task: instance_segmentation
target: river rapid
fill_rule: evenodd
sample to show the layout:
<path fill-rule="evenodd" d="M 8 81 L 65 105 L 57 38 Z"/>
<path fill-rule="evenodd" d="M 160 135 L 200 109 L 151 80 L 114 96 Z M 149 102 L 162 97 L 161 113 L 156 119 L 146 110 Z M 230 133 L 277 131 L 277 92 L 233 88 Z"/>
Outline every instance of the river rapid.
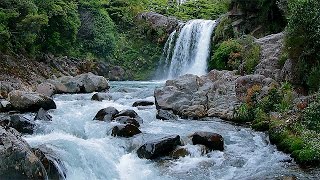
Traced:
<path fill-rule="evenodd" d="M 99 102 L 90 100 L 93 94 L 73 94 L 55 95 L 54 99 L 58 109 L 49 111 L 54 119 L 50 122 L 37 121 L 36 132 L 32 135 L 23 136 L 32 147 L 45 145 L 53 150 L 59 157 L 65 166 L 59 168 L 66 173 L 66 180 L 92 180 L 96 179 L 107 180 L 172 180 L 243 179 L 281 179 L 285 176 L 294 176 L 300 179 L 317 179 L 316 173 L 303 171 L 291 160 L 290 156 L 276 150 L 275 146 L 270 144 L 266 133 L 255 132 L 248 128 L 233 125 L 216 118 L 208 119 L 202 121 L 188 120 L 183 119 L 168 121 L 157 120 L 155 106 L 141 108 L 131 107 L 136 100 L 145 100 L 154 101 L 153 93 L 156 86 L 163 86 L 164 82 L 110 82 L 112 100 Z M 191 155 L 174 160 L 169 158 L 154 161 L 137 158 L 136 149 L 146 141 L 174 134 L 180 135 L 186 147 L 191 151 Z M 118 123 L 110 122 L 93 121 L 93 117 L 99 110 L 111 106 L 119 110 L 128 109 L 134 109 L 144 121 L 140 128 L 142 133 L 130 138 L 111 137 L 111 128 Z M 223 152 L 215 151 L 202 155 L 198 146 L 191 145 L 188 136 L 197 131 L 207 131 L 221 134 L 224 138 L 226 148 Z"/>

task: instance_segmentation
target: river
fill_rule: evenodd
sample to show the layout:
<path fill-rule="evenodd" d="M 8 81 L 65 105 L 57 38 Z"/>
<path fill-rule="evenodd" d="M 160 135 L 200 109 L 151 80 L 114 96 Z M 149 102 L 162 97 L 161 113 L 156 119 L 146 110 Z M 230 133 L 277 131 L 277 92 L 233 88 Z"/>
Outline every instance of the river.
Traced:
<path fill-rule="evenodd" d="M 67 180 L 79 180 L 83 179 L 92 180 L 96 179 L 109 180 L 176 180 L 238 179 L 280 179 L 284 176 L 294 176 L 300 179 L 317 179 L 315 173 L 302 171 L 294 162 L 290 162 L 290 156 L 276 150 L 275 146 L 269 144 L 267 135 L 244 127 L 236 126 L 215 118 L 200 121 L 180 119 L 175 121 L 165 121 L 157 120 L 155 106 L 141 108 L 131 107 L 136 100 L 147 100 L 154 101 L 153 94 L 155 87 L 162 86 L 164 82 L 110 82 L 111 87 L 110 92 L 112 100 L 99 102 L 90 100 L 93 94 L 73 94 L 55 95 L 54 99 L 58 109 L 49 111 L 53 118 L 52 122 L 37 121 L 36 132 L 32 135 L 23 136 L 32 147 L 44 145 L 50 148 L 59 156 L 65 167 L 61 168 L 66 174 Z M 173 134 L 180 135 L 186 146 L 192 153 L 188 156 L 173 160 L 169 158 L 153 161 L 138 158 L 135 151 L 145 141 Z M 140 128 L 143 133 L 130 138 L 111 137 L 111 128 L 118 123 L 112 123 L 91 120 L 99 110 L 112 105 L 119 110 L 128 109 L 133 109 L 143 118 L 144 122 Z M 202 156 L 198 147 L 191 144 L 187 136 L 197 131 L 207 131 L 221 134 L 225 141 L 225 148 L 224 152 L 214 151 Z"/>

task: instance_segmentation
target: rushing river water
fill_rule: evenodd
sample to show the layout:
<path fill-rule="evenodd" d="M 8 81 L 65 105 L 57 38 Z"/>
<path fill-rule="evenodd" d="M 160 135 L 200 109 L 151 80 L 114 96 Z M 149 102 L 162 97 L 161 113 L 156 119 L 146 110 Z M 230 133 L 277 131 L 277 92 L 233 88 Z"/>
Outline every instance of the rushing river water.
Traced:
<path fill-rule="evenodd" d="M 38 122 L 36 133 L 25 137 L 32 147 L 44 145 L 51 148 L 59 157 L 65 166 L 64 170 L 68 180 L 79 180 L 83 179 L 92 180 L 96 179 L 107 180 L 179 180 L 236 179 L 279 179 L 283 176 L 295 176 L 301 179 L 318 179 L 314 173 L 307 173 L 301 170 L 293 163 L 289 163 L 290 156 L 278 151 L 269 142 L 266 134 L 252 131 L 251 129 L 232 125 L 218 119 L 213 119 L 205 121 L 180 120 L 172 121 L 163 121 L 155 119 L 156 113 L 155 106 L 139 109 L 131 106 L 137 100 L 149 100 L 154 101 L 153 94 L 155 86 L 162 86 L 164 82 L 111 82 L 110 94 L 113 100 L 100 102 L 90 101 L 92 94 L 56 95 L 54 99 L 58 108 L 49 112 L 53 117 L 52 122 Z M 146 140 L 157 138 L 174 134 L 180 134 L 187 147 L 193 153 L 189 156 L 174 160 L 170 159 L 158 161 L 147 160 L 138 158 L 135 151 Z M 140 128 L 143 133 L 132 138 L 111 137 L 111 129 L 116 123 L 111 123 L 91 120 L 99 110 L 112 105 L 119 110 L 128 109 L 133 109 L 143 118 L 144 122 Z M 214 151 L 202 156 L 200 150 L 195 146 L 191 145 L 187 136 L 197 131 L 206 131 L 220 133 L 225 139 L 225 148 L 224 152 Z"/>

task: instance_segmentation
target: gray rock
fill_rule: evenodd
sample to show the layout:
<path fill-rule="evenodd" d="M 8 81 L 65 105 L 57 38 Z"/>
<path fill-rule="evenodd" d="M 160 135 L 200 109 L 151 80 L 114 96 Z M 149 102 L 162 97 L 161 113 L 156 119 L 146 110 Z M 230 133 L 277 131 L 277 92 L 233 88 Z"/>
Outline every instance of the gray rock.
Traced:
<path fill-rule="evenodd" d="M 12 106 L 10 102 L 2 99 L 0 99 L 0 112 L 8 112 L 12 110 L 13 110 Z"/>
<path fill-rule="evenodd" d="M 48 80 L 49 83 L 55 86 L 57 94 L 58 93 L 89 93 L 93 92 L 98 91 L 98 92 L 108 90 L 109 88 L 108 81 L 102 76 L 98 76 L 91 73 L 86 73 L 74 77 L 70 76 L 63 76 L 57 79 L 53 80 Z"/>
<path fill-rule="evenodd" d="M 275 79 L 276 81 L 280 81 L 282 80 L 281 75 L 281 68 L 279 65 L 279 60 L 283 46 L 284 33 L 279 33 L 277 34 L 273 34 L 256 40 L 256 44 L 257 42 L 261 47 L 261 55 L 259 64 L 255 67 L 255 71 L 254 74 L 259 74 L 265 76 L 265 77 Z"/>
<path fill-rule="evenodd" d="M 139 122 L 135 119 L 127 116 L 121 116 L 117 117 L 113 120 L 122 124 L 131 124 L 137 126 L 135 127 L 140 127 L 140 126 Z"/>
<path fill-rule="evenodd" d="M 118 110 L 113 107 L 109 107 L 99 110 L 97 114 L 95 115 L 94 120 L 105 121 L 112 121 L 116 116 L 119 112 Z"/>
<path fill-rule="evenodd" d="M 50 121 L 52 121 L 52 116 L 46 111 L 42 108 L 40 108 L 35 117 L 34 120 Z"/>
<path fill-rule="evenodd" d="M 53 95 L 54 93 L 55 95 L 56 89 L 56 88 L 53 84 L 46 82 L 44 83 L 42 83 L 37 86 L 36 92 L 37 92 L 44 95 L 49 97 Z"/>
<path fill-rule="evenodd" d="M 112 98 L 112 96 L 106 93 L 96 93 L 92 96 L 91 100 L 96 101 L 111 100 Z"/>
<path fill-rule="evenodd" d="M 127 137 L 125 138 L 131 137 L 137 134 L 141 133 L 141 132 L 138 128 L 138 127 L 132 124 L 128 124 L 124 125 L 118 125 L 114 127 L 113 126 L 112 132 L 112 136 L 114 136 Z"/>
<path fill-rule="evenodd" d="M 0 177 L 7 178 L 13 178 L 9 175 L 15 175 L 15 178 L 26 179 L 45 179 L 47 175 L 46 171 L 40 160 L 35 156 L 30 147 L 25 140 L 22 139 L 20 134 L 16 130 L 12 128 L 8 128 L 6 129 L 0 126 L 0 160 L 1 158 L 0 165 Z"/>
<path fill-rule="evenodd" d="M 132 106 L 134 107 L 141 106 L 150 106 L 154 105 L 154 102 L 142 100 L 134 102 Z"/>
<path fill-rule="evenodd" d="M 65 179 L 66 177 L 66 168 L 62 161 L 59 159 L 58 155 L 53 152 L 52 149 L 51 149 L 44 145 L 41 145 L 41 146 L 31 149 L 41 162 L 46 170 L 47 174 L 49 179 Z"/>
<path fill-rule="evenodd" d="M 15 129 L 19 132 L 21 133 L 32 134 L 34 129 L 35 125 L 34 121 L 30 120 L 26 118 L 21 115 L 12 115 L 10 116 L 6 116 L 1 118 L 0 121 L 0 125 L 4 127 L 11 127 Z"/>
<path fill-rule="evenodd" d="M 28 92 L 16 90 L 13 91 L 8 94 L 9 98 L 9 101 L 12 105 L 14 109 L 21 111 L 26 111 L 35 112 L 42 108 L 46 110 L 52 109 L 56 109 L 56 105 L 54 101 L 50 98 L 41 94 L 34 92 Z"/>
<path fill-rule="evenodd" d="M 192 135 L 191 134 L 192 141 L 194 145 L 199 144 L 205 145 L 209 150 L 218 150 L 223 151 L 224 149 L 224 141 L 222 136 L 216 133 L 206 132 L 197 132 Z"/>
<path fill-rule="evenodd" d="M 158 112 L 157 113 L 156 117 L 157 119 L 166 120 L 177 120 L 178 118 L 173 112 L 169 110 L 164 110 L 160 109 L 156 111 Z"/>
<path fill-rule="evenodd" d="M 143 122 L 143 120 L 134 110 L 128 109 L 124 110 L 123 110 L 119 112 L 119 113 L 115 115 L 115 117 L 126 116 L 132 118 L 133 118 L 139 122 L 141 125 Z"/>
<path fill-rule="evenodd" d="M 202 105 L 191 105 L 193 106 L 188 106 L 180 108 L 183 109 L 178 113 L 184 118 L 188 118 L 195 119 L 202 118 L 207 116 L 207 112 L 205 107 Z"/>
<path fill-rule="evenodd" d="M 161 29 L 165 31 L 168 35 L 169 34 L 174 31 L 174 30 L 179 24 L 179 20 L 173 17 L 167 17 L 163 15 L 153 12 L 146 12 L 139 14 L 137 17 L 138 20 L 147 22 L 150 26 L 152 30 L 157 31 Z"/>
<path fill-rule="evenodd" d="M 171 136 L 164 137 L 162 138 L 147 142 L 138 149 L 137 152 L 139 158 L 151 159 L 155 159 L 161 157 L 170 155 L 171 152 L 178 146 L 182 144 L 179 135 L 173 135 Z"/>

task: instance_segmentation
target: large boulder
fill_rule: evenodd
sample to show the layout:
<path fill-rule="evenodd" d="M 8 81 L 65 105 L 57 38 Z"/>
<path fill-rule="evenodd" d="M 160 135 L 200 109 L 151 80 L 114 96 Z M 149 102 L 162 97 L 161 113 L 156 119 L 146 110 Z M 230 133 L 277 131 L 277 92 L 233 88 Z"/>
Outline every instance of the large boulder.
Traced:
<path fill-rule="evenodd" d="M 94 120 L 105 121 L 111 121 L 115 118 L 118 113 L 119 115 L 119 111 L 115 108 L 113 107 L 109 107 L 99 110 L 97 114 L 95 115 Z"/>
<path fill-rule="evenodd" d="M 35 124 L 36 123 L 32 120 L 30 120 L 20 115 L 13 115 L 9 116 L 3 117 L 0 119 L 0 125 L 4 127 L 11 127 L 15 129 L 19 132 L 21 133 L 32 134 L 34 130 Z"/>
<path fill-rule="evenodd" d="M 52 109 L 56 109 L 56 105 L 54 101 L 50 98 L 44 95 L 34 92 L 27 92 L 23 91 L 15 90 L 11 92 L 10 92 L 8 96 L 9 96 L 9 101 L 12 105 L 14 109 L 21 111 L 26 111 L 35 112 L 42 108 L 46 110 Z"/>
<path fill-rule="evenodd" d="M 173 80 L 168 80 L 163 88 L 157 88 L 154 93 L 156 105 L 156 109 L 170 110 L 184 118 L 198 119 L 207 116 L 218 117 L 226 119 L 232 119 L 236 105 L 239 103 L 235 92 L 235 81 L 239 76 L 233 71 L 223 71 L 213 70 L 205 76 L 200 77 L 193 75 L 185 75 Z"/>
<path fill-rule="evenodd" d="M 127 124 L 125 125 L 118 125 L 114 127 L 113 126 L 112 132 L 112 136 L 127 137 L 125 138 L 131 137 L 137 134 L 141 133 L 141 132 L 138 128 L 138 127 L 132 124 Z"/>
<path fill-rule="evenodd" d="M 170 136 L 164 137 L 163 138 L 147 142 L 138 149 L 137 152 L 139 158 L 151 159 L 155 159 L 160 157 L 167 156 L 178 146 L 182 144 L 179 135 L 174 135 Z"/>
<path fill-rule="evenodd" d="M 223 151 L 224 149 L 224 141 L 222 136 L 216 133 L 206 132 L 197 132 L 192 135 L 191 136 L 193 144 L 195 145 L 199 144 L 204 145 L 210 150 L 218 150 Z"/>
<path fill-rule="evenodd" d="M 46 179 L 47 175 L 46 171 L 40 160 L 35 156 L 27 142 L 22 139 L 20 134 L 16 130 L 12 128 L 8 128 L 6 129 L 0 126 L 0 177 L 3 177 L 5 179 Z"/>
<path fill-rule="evenodd" d="M 97 91 L 104 91 L 109 89 L 109 85 L 107 80 L 103 76 L 99 76 L 95 75 L 94 74 L 89 72 L 90 73 L 81 74 L 77 76 L 74 77 L 70 76 L 63 76 L 59 78 L 52 80 L 48 80 L 48 84 L 49 83 L 55 86 L 56 92 L 57 93 L 89 93 Z"/>
<path fill-rule="evenodd" d="M 126 116 L 132 118 L 133 118 L 139 122 L 141 124 L 143 123 L 143 119 L 133 110 L 129 109 L 126 109 L 119 112 L 119 113 L 115 115 L 115 117 Z"/>
<path fill-rule="evenodd" d="M 37 87 L 36 92 L 37 92 L 44 95 L 49 97 L 56 93 L 56 87 L 52 84 L 48 82 L 46 82 L 39 84 Z"/>

